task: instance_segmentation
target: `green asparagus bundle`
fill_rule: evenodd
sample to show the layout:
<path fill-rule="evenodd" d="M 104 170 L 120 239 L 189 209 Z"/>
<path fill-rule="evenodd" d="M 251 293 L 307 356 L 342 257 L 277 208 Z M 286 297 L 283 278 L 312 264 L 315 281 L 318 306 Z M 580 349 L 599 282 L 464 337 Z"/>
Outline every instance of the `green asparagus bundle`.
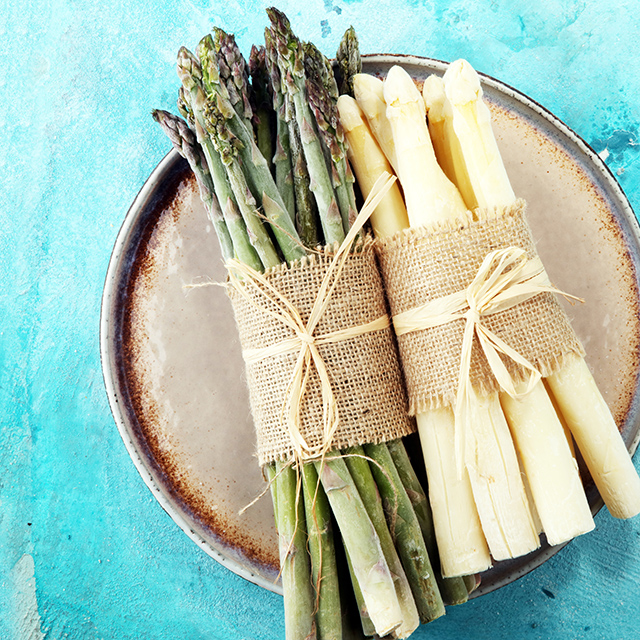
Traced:
<path fill-rule="evenodd" d="M 192 168 L 204 203 L 217 234 L 224 259 L 246 265 L 256 274 L 284 264 L 295 264 L 324 245 L 335 247 L 345 242 L 357 213 L 354 181 L 347 158 L 347 144 L 337 112 L 338 86 L 330 63 L 317 48 L 296 38 L 285 15 L 273 8 L 267 10 L 270 21 L 263 46 L 253 48 L 247 65 L 233 37 L 219 29 L 202 39 L 194 54 L 181 47 L 177 66 L 181 84 L 178 101 L 179 117 L 156 109 L 153 116 Z M 435 572 L 430 559 L 437 558 L 422 489 L 400 439 L 391 442 L 328 452 L 313 460 L 278 461 L 266 465 L 279 540 L 287 638 L 408 637 L 418 625 L 443 615 L 445 602 L 453 604 L 467 600 L 465 584 L 449 585 Z M 338 53 L 341 83 L 348 89 L 361 64 L 353 29 L 347 32 Z M 355 597 L 362 626 L 355 631 L 342 622 L 353 618 L 342 608 Z"/>

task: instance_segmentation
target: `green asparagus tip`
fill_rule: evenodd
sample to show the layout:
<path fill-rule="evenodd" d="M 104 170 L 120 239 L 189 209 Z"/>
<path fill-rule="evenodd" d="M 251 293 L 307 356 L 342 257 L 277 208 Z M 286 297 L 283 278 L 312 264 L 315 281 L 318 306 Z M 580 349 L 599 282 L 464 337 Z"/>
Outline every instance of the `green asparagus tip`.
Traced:
<path fill-rule="evenodd" d="M 339 79 L 339 88 L 341 94 L 353 95 L 353 76 L 361 72 L 362 66 L 358 40 L 355 30 L 352 25 L 345 32 L 338 48 L 336 56 Z"/>
<path fill-rule="evenodd" d="M 196 48 L 196 54 L 202 63 L 203 58 L 207 57 L 211 52 L 215 51 L 214 41 L 211 34 L 207 34 L 201 39 Z"/>
<path fill-rule="evenodd" d="M 232 103 L 239 115 L 249 121 L 253 114 L 249 94 L 249 75 L 247 63 L 239 47 L 233 34 L 229 34 L 217 27 L 213 30 L 213 38 L 220 74 L 221 82 L 225 84 Z"/>
<path fill-rule="evenodd" d="M 278 109 L 279 101 L 279 96 L 282 92 L 282 86 L 279 67 L 277 59 L 278 57 L 274 37 L 270 29 L 266 27 L 265 32 L 265 63 L 270 79 L 271 86 L 273 94 L 274 111 Z"/>
<path fill-rule="evenodd" d="M 153 109 L 151 114 L 154 120 L 158 123 L 177 149 L 181 152 L 181 137 L 179 132 L 178 121 L 182 122 L 181 119 L 166 111 L 158 109 Z"/>
<path fill-rule="evenodd" d="M 203 80 L 208 91 L 212 91 L 214 86 L 218 87 L 220 83 L 220 72 L 215 53 L 215 47 L 212 35 L 208 34 L 201 39 L 196 49 L 196 52 L 201 64 Z"/>
<path fill-rule="evenodd" d="M 227 39 L 228 35 L 224 30 L 219 27 L 215 26 L 213 29 L 213 41 L 218 52 L 222 46 L 225 40 Z"/>
<path fill-rule="evenodd" d="M 200 65 L 196 56 L 185 47 L 181 47 L 177 56 L 177 71 L 181 81 L 186 90 L 190 90 L 194 88 L 202 78 L 202 71 Z"/>
<path fill-rule="evenodd" d="M 265 46 L 256 46 L 254 43 L 251 48 L 248 62 L 250 75 L 253 76 L 257 73 L 261 73 L 265 63 L 264 61 L 265 55 Z"/>
<path fill-rule="evenodd" d="M 199 144 L 194 133 L 183 119 L 167 111 L 158 109 L 152 110 L 152 117 L 161 127 L 172 143 L 174 147 L 182 157 L 186 158 L 201 183 L 200 173 L 206 172 L 206 162 Z M 205 190 L 209 190 L 208 185 L 203 185 Z"/>
<path fill-rule="evenodd" d="M 195 119 L 189 103 L 189 99 L 184 86 L 180 86 L 178 94 L 177 103 L 178 111 L 183 118 L 187 121 L 192 129 L 195 129 Z"/>
<path fill-rule="evenodd" d="M 285 14 L 274 7 L 266 9 L 272 25 L 272 33 L 280 61 L 284 66 L 287 72 L 295 76 L 300 77 L 304 76 L 303 59 L 303 55 L 300 42 L 293 32 L 289 21 Z"/>
<path fill-rule="evenodd" d="M 273 27 L 277 29 L 279 33 L 285 34 L 290 32 L 291 28 L 290 23 L 286 15 L 281 11 L 275 7 L 268 7 L 266 10 L 268 16 L 271 22 Z"/>

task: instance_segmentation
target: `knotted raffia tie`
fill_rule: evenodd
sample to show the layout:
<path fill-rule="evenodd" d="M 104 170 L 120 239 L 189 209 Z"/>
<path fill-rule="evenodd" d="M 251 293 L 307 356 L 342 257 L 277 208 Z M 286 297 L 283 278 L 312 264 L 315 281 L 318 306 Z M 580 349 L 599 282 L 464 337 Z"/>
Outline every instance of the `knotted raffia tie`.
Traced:
<path fill-rule="evenodd" d="M 397 336 L 446 324 L 461 319 L 466 320 L 461 350 L 455 411 L 457 461 L 461 460 L 474 410 L 476 399 L 470 376 L 474 334 L 477 338 L 492 372 L 501 389 L 513 397 L 522 396 L 529 392 L 542 376 L 537 368 L 482 324 L 482 318 L 511 308 L 543 292 L 553 292 L 576 300 L 580 299 L 564 293 L 552 286 L 539 258 L 528 259 L 525 251 L 517 247 L 510 247 L 491 252 L 484 259 L 475 277 L 467 289 L 434 300 L 394 316 L 393 322 Z M 516 392 L 516 384 L 499 354 L 507 356 L 529 372 L 524 390 Z"/>
<path fill-rule="evenodd" d="M 282 410 L 282 420 L 287 428 L 295 458 L 305 460 L 321 457 L 329 450 L 340 419 L 329 373 L 318 348 L 322 345 L 345 341 L 364 334 L 384 330 L 390 326 L 390 320 L 386 314 L 368 323 L 316 336 L 316 328 L 331 299 L 354 241 L 366 221 L 396 179 L 385 173 L 376 183 L 348 234 L 336 252 L 322 281 L 307 321 L 304 321 L 299 311 L 264 275 L 235 260 L 228 261 L 229 283 L 253 308 L 258 307 L 258 302 L 248 294 L 246 287 L 251 287 L 266 304 L 258 309 L 293 331 L 294 335 L 263 348 L 243 349 L 243 357 L 248 364 L 290 353 L 298 354 L 285 395 L 286 400 Z M 301 406 L 312 368 L 316 371 L 320 381 L 323 413 L 322 438 L 319 446 L 310 446 L 301 432 Z"/>

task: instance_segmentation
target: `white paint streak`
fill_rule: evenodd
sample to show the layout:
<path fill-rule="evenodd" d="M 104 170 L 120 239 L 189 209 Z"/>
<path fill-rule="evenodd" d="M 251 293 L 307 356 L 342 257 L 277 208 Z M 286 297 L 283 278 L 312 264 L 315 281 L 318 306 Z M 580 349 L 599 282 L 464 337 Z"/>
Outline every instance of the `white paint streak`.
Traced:
<path fill-rule="evenodd" d="M 13 600 L 12 605 L 14 636 L 16 640 L 44 640 L 44 636 L 41 631 L 41 620 L 37 603 L 34 569 L 34 561 L 32 555 L 25 553 L 14 566 L 11 572 L 11 578 L 13 585 Z"/>

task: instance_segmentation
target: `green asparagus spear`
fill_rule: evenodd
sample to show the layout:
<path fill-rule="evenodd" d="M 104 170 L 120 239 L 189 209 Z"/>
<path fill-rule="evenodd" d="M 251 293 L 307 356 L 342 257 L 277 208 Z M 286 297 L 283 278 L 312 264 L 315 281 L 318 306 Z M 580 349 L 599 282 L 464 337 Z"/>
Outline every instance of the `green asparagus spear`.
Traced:
<path fill-rule="evenodd" d="M 257 271 L 263 271 L 263 265 L 258 254 L 251 243 L 246 225 L 234 197 L 227 198 L 223 211 L 224 218 L 232 238 L 236 255 L 239 261 L 251 267 Z"/>
<path fill-rule="evenodd" d="M 307 93 L 309 104 L 314 115 L 320 137 L 331 159 L 332 179 L 345 231 L 346 233 L 357 216 L 355 195 L 353 187 L 354 178 L 347 160 L 346 146 L 343 130 L 338 117 L 337 105 L 338 91 L 331 64 L 313 43 L 305 43 L 303 47 L 304 51 L 304 63 L 307 81 Z"/>
<path fill-rule="evenodd" d="M 354 572 L 352 563 L 345 548 L 345 557 L 355 600 L 360 620 L 360 625 L 365 636 L 375 636 L 376 634 L 375 628 L 371 619 L 361 590 L 358 581 Z"/>
<path fill-rule="evenodd" d="M 404 444 L 402 440 L 395 440 L 387 443 L 387 447 L 390 453 L 402 483 L 412 504 L 418 520 L 435 575 L 444 603 L 449 605 L 462 604 L 468 600 L 468 592 L 464 581 L 461 577 L 451 578 L 443 578 L 441 572 L 432 514 L 428 499 L 411 463 Z"/>
<path fill-rule="evenodd" d="M 276 240 L 287 262 L 291 262 L 304 257 L 306 253 L 269 169 L 267 162 L 256 145 L 253 134 L 241 120 L 233 108 L 228 98 L 228 92 L 220 80 L 220 74 L 211 36 L 207 36 L 199 42 L 197 51 L 202 67 L 203 84 L 206 90 L 208 111 L 211 115 L 221 137 L 233 142 L 233 154 L 241 163 L 244 180 L 255 199 L 262 208 L 265 216 L 269 221 Z"/>
<path fill-rule="evenodd" d="M 299 133 L 293 122 L 289 121 L 289 135 L 291 159 L 293 166 L 293 184 L 296 201 L 296 226 L 303 242 L 308 248 L 314 248 L 321 244 L 320 232 L 317 222 L 319 217 L 316 202 L 311 191 L 311 182 Z M 285 101 L 289 101 L 289 96 L 285 96 Z"/>
<path fill-rule="evenodd" d="M 342 640 L 342 615 L 331 511 L 326 495 L 319 481 L 317 472 L 313 464 L 307 463 L 302 466 L 302 483 L 309 550 L 311 559 L 313 583 L 316 591 L 316 610 L 317 632 L 318 640 Z"/>
<path fill-rule="evenodd" d="M 277 65 L 277 54 L 268 28 L 265 33 L 264 63 L 269 76 L 269 83 L 271 88 L 273 109 L 276 117 L 276 150 L 272 160 L 275 167 L 275 180 L 291 218 L 295 223 L 296 209 L 296 199 L 294 185 L 294 178 L 292 174 L 293 166 L 290 148 L 290 134 L 285 107 L 285 99 L 279 69 Z"/>
<path fill-rule="evenodd" d="M 353 76 L 357 74 L 361 73 L 362 67 L 358 41 L 355 29 L 351 26 L 346 30 L 340 43 L 336 54 L 338 82 L 340 95 L 345 94 L 353 96 Z"/>
<path fill-rule="evenodd" d="M 215 193 L 212 179 L 204 153 L 194 134 L 183 119 L 163 110 L 152 110 L 152 116 L 169 138 L 180 155 L 186 159 L 195 176 L 203 203 L 216 232 L 221 248 L 222 255 L 225 261 L 235 256 L 231 237 L 228 230 L 219 201 Z"/>
<path fill-rule="evenodd" d="M 250 99 L 253 113 L 252 122 L 257 145 L 266 161 L 272 174 L 274 170 L 272 159 L 274 155 L 275 125 L 275 117 L 269 77 L 265 62 L 265 48 L 253 45 L 249 57 L 249 72 L 251 79 L 251 88 Z M 283 197 L 288 212 L 292 215 L 293 209 L 293 201 L 290 208 L 276 179 L 277 185 Z"/>
<path fill-rule="evenodd" d="M 420 621 L 411 587 L 395 546 L 385 515 L 380 494 L 376 485 L 366 454 L 361 446 L 354 446 L 344 449 L 345 461 L 381 542 L 381 546 L 390 569 L 393 574 L 396 592 L 403 616 L 403 622 L 394 633 L 395 637 L 408 637 L 417 627 Z"/>
<path fill-rule="evenodd" d="M 263 264 L 253 245 L 246 225 L 239 212 L 235 197 L 229 183 L 224 165 L 210 137 L 204 127 L 204 114 L 199 111 L 195 115 L 190 103 L 190 98 L 200 96 L 202 90 L 197 86 L 198 72 L 198 66 L 192 55 L 186 49 L 179 54 L 178 66 L 179 73 L 184 75 L 185 83 L 180 87 L 178 101 L 178 108 L 183 117 L 188 121 L 191 128 L 196 131 L 196 136 L 202 147 L 212 179 L 215 192 L 220 203 L 226 225 L 232 240 L 235 256 L 242 262 L 258 271 L 263 271 Z M 193 78 L 186 71 L 181 71 L 181 65 L 191 67 Z"/>
<path fill-rule="evenodd" d="M 290 464 L 277 462 L 274 481 L 276 496 L 276 524 L 279 536 L 280 563 L 284 597 L 286 640 L 316 640 L 316 625 L 314 612 L 315 604 L 312 588 L 310 561 L 306 549 L 306 532 L 304 508 L 296 471 Z"/>
<path fill-rule="evenodd" d="M 325 240 L 329 244 L 343 241 L 345 234 L 341 216 L 332 184 L 331 175 L 327 167 L 320 140 L 316 132 L 313 118 L 306 95 L 306 84 L 303 60 L 304 54 L 301 44 L 292 32 L 287 17 L 275 8 L 268 8 L 267 12 L 271 21 L 271 31 L 277 50 L 277 59 L 284 85 L 292 99 L 296 121 L 299 130 L 311 183 L 310 187 L 316 200 Z"/>
<path fill-rule="evenodd" d="M 469 595 L 479 587 L 481 583 L 481 578 L 479 573 L 474 575 L 469 575 L 463 576 L 463 579 Z"/>
<path fill-rule="evenodd" d="M 234 34 L 228 34 L 216 26 L 213 30 L 213 40 L 218 62 L 218 67 L 220 71 L 220 79 L 226 87 L 230 102 L 236 112 L 243 120 L 250 130 L 253 113 L 249 96 L 249 76 L 246 62 L 236 43 Z"/>
<path fill-rule="evenodd" d="M 361 590 L 369 615 L 378 635 L 383 636 L 393 632 L 402 622 L 402 614 L 396 593 L 392 575 L 381 548 L 380 541 L 345 462 L 338 453 L 328 453 L 324 459 L 315 463 L 317 470 L 342 536 L 356 579 Z"/>
<path fill-rule="evenodd" d="M 356 599 L 355 588 L 358 582 L 353 579 L 353 574 L 347 558 L 341 536 L 337 533 L 335 540 L 336 557 L 340 586 L 342 617 L 343 640 L 366 640 L 367 636 L 375 635 L 375 630 L 371 624 L 367 614 L 361 610 L 362 597 Z M 363 627 L 365 619 L 369 624 L 366 631 Z M 355 587 L 351 589 L 347 588 L 350 584 Z"/>
<path fill-rule="evenodd" d="M 281 261 L 265 228 L 260 219 L 255 202 L 246 184 L 246 180 L 240 168 L 237 156 L 237 148 L 240 144 L 230 131 L 225 127 L 226 119 L 221 110 L 233 110 L 229 102 L 220 101 L 215 103 L 207 100 L 203 88 L 203 71 L 194 55 L 182 46 L 178 54 L 178 73 L 185 90 L 184 94 L 194 118 L 197 136 L 204 149 L 211 166 L 216 164 L 216 154 L 225 166 L 230 185 L 246 226 L 250 241 L 265 268 L 277 266 Z"/>
<path fill-rule="evenodd" d="M 372 459 L 371 469 L 382 498 L 388 524 L 414 595 L 421 622 L 425 623 L 443 615 L 445 611 L 444 604 L 437 585 L 429 557 L 415 513 L 401 481 L 386 444 L 364 444 L 365 454 Z"/>

